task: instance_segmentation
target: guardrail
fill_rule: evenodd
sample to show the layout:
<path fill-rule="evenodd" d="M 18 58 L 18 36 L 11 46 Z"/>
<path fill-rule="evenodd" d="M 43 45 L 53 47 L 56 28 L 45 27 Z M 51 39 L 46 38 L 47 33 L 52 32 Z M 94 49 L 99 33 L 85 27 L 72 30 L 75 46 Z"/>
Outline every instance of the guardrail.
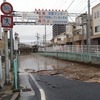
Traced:
<path fill-rule="evenodd" d="M 86 45 L 84 47 L 80 45 L 73 45 L 75 46 L 71 45 L 63 45 L 65 46 L 60 46 L 50 47 L 46 47 L 46 51 L 44 51 L 44 48 L 40 48 L 39 51 L 39 53 L 46 56 L 50 56 L 55 57 L 61 59 L 67 60 L 71 60 L 85 62 L 89 62 L 93 63 L 100 64 L 100 46 L 98 45 L 91 45 L 90 52 L 88 52 L 88 49 Z"/>

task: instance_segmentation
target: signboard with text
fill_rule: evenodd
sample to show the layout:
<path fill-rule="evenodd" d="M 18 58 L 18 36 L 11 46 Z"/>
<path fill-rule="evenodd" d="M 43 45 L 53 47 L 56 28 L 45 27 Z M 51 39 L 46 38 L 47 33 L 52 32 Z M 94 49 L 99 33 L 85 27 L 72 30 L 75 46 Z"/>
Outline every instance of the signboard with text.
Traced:
<path fill-rule="evenodd" d="M 52 11 L 48 10 L 50 11 L 44 10 L 35 10 L 35 13 L 38 14 L 39 14 L 39 18 L 40 19 L 36 20 L 36 24 L 40 25 L 38 24 L 42 25 L 47 24 L 45 25 L 59 24 L 67 24 L 68 22 L 68 15 L 67 11 Z"/>
<path fill-rule="evenodd" d="M 33 12 L 17 12 L 15 15 L 19 17 L 21 17 L 22 20 L 38 20 L 39 19 L 39 15 Z"/>
<path fill-rule="evenodd" d="M 22 18 L 28 20 L 38 20 L 39 19 L 39 15 L 33 12 L 22 12 Z"/>

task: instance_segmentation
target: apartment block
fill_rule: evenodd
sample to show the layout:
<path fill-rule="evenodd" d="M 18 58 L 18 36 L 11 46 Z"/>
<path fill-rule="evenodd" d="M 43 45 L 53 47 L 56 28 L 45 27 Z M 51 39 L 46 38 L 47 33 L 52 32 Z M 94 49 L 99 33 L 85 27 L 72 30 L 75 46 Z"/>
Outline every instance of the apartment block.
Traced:
<path fill-rule="evenodd" d="M 53 38 L 58 35 L 59 35 L 64 32 L 66 31 L 66 25 L 60 24 L 62 25 L 58 24 L 54 24 L 52 28 L 53 32 Z"/>

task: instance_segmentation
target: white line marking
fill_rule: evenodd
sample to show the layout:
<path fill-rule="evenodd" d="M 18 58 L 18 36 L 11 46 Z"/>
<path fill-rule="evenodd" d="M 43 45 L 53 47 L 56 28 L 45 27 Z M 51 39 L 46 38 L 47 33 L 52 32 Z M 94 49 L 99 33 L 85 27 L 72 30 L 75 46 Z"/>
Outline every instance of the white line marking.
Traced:
<path fill-rule="evenodd" d="M 45 92 L 44 91 L 41 87 L 37 82 L 33 76 L 32 75 L 31 73 L 30 76 L 35 83 L 39 90 L 41 95 L 41 100 L 46 100 Z"/>

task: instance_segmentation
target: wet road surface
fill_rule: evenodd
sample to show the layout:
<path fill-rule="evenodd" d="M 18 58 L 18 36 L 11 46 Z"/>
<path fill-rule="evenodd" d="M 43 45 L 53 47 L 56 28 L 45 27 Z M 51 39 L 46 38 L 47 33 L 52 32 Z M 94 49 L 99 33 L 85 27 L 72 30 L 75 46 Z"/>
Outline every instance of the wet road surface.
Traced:
<path fill-rule="evenodd" d="M 38 89 L 31 78 L 30 78 L 29 74 L 24 72 L 25 73 L 21 73 L 19 74 L 20 78 L 20 90 L 21 88 L 20 93 L 20 98 L 17 100 L 34 100 L 32 99 L 37 100 L 42 100 L 40 98 L 40 94 Z"/>
<path fill-rule="evenodd" d="M 59 76 L 41 75 L 37 75 L 33 74 L 33 76 L 37 82 L 41 87 L 44 91 L 45 92 L 46 100 L 100 100 L 100 85 L 96 83 L 89 83 L 83 82 L 67 79 L 63 77 Z M 41 100 L 40 93 L 39 89 L 38 88 L 31 77 L 30 77 L 28 73 L 25 72 L 25 69 L 36 70 L 34 71 L 43 70 L 53 70 L 53 67 L 51 66 L 57 66 L 57 64 L 64 67 L 69 65 L 69 67 L 71 63 L 65 62 L 67 61 L 62 61 L 49 58 L 42 57 L 37 55 L 30 55 L 26 56 L 21 56 L 20 59 L 20 66 L 19 70 L 20 74 L 20 86 L 24 87 L 31 88 L 32 91 L 27 92 L 29 93 L 21 92 L 21 96 L 19 100 Z"/>
<path fill-rule="evenodd" d="M 51 69 L 52 70 L 54 66 L 58 67 L 56 66 L 60 67 L 59 66 L 65 67 L 69 65 L 69 66 L 73 63 L 71 63 L 64 61 L 54 59 L 46 57 L 35 55 L 37 54 L 33 54 L 31 55 L 25 56 L 21 56 L 20 59 L 20 68 L 19 69 L 21 72 L 25 70 L 26 69 L 30 69 L 38 71 L 39 70 L 50 70 Z"/>

